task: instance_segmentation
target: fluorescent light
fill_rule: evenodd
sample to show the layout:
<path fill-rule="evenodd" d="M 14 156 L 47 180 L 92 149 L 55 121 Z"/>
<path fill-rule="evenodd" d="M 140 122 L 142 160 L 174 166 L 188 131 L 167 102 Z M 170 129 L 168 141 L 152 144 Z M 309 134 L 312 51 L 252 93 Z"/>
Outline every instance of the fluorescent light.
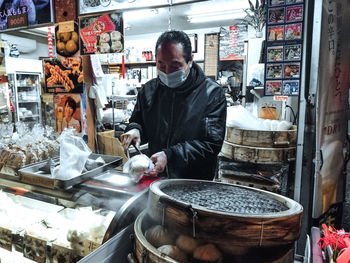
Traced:
<path fill-rule="evenodd" d="M 242 18 L 246 15 L 245 14 L 242 10 L 232 10 L 228 11 L 225 11 L 208 13 L 194 14 L 188 15 L 188 21 L 192 23 L 201 23 L 215 21 L 228 20 Z"/>
<path fill-rule="evenodd" d="M 144 10 L 126 11 L 123 13 L 123 17 L 125 21 L 131 21 L 147 19 L 151 18 L 154 16 L 158 15 L 160 12 L 160 10 L 158 9 L 142 9 Z"/>

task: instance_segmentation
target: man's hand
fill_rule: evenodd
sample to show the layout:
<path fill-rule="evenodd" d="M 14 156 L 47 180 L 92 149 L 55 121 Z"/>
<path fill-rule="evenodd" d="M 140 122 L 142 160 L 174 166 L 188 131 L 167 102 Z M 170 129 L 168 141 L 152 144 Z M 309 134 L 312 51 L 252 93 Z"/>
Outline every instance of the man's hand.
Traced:
<path fill-rule="evenodd" d="M 167 164 L 167 157 L 163 150 L 162 152 L 160 152 L 156 153 L 151 156 L 151 159 L 154 164 L 155 165 L 154 170 L 148 172 L 149 175 L 153 176 L 157 176 L 159 172 L 160 173 L 162 173 L 164 171 Z"/>
<path fill-rule="evenodd" d="M 131 143 L 134 142 L 137 147 L 139 147 L 141 142 L 140 133 L 138 129 L 132 129 L 127 132 L 121 135 L 120 137 L 123 149 L 126 151 Z"/>

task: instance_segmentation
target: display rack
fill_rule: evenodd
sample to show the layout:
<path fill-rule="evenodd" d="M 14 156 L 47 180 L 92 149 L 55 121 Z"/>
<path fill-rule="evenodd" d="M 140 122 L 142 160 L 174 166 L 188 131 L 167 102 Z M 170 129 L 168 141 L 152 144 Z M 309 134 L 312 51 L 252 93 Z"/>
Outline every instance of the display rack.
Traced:
<path fill-rule="evenodd" d="M 41 73 L 17 72 L 17 71 L 12 74 L 9 74 L 9 80 L 12 84 L 13 94 L 13 98 L 15 106 L 15 120 L 27 123 L 32 127 L 36 123 L 41 123 L 42 118 L 41 115 L 41 98 L 40 81 Z"/>

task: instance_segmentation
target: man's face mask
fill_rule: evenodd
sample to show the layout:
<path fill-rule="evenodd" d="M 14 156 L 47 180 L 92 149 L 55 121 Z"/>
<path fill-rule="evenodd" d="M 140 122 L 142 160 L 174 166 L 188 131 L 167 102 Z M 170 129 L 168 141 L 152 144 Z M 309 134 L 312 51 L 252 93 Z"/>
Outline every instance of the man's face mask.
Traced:
<path fill-rule="evenodd" d="M 167 74 L 159 70 L 157 70 L 157 72 L 158 76 L 162 83 L 171 88 L 176 88 L 182 85 L 186 80 L 188 76 L 188 74 L 186 74 L 186 71 L 189 66 L 188 66 L 183 69 Z"/>

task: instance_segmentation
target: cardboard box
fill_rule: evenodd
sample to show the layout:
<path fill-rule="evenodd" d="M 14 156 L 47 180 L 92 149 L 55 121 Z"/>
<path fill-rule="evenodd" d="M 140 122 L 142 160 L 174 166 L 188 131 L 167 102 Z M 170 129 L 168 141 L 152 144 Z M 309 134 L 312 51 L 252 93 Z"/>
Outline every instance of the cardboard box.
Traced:
<path fill-rule="evenodd" d="M 127 156 L 126 156 L 123 148 L 118 138 L 114 138 L 113 130 L 109 130 L 111 131 L 99 132 L 98 135 L 98 145 L 99 153 L 109 155 L 117 156 L 121 156 L 123 159 L 124 164 L 127 160 Z"/>

